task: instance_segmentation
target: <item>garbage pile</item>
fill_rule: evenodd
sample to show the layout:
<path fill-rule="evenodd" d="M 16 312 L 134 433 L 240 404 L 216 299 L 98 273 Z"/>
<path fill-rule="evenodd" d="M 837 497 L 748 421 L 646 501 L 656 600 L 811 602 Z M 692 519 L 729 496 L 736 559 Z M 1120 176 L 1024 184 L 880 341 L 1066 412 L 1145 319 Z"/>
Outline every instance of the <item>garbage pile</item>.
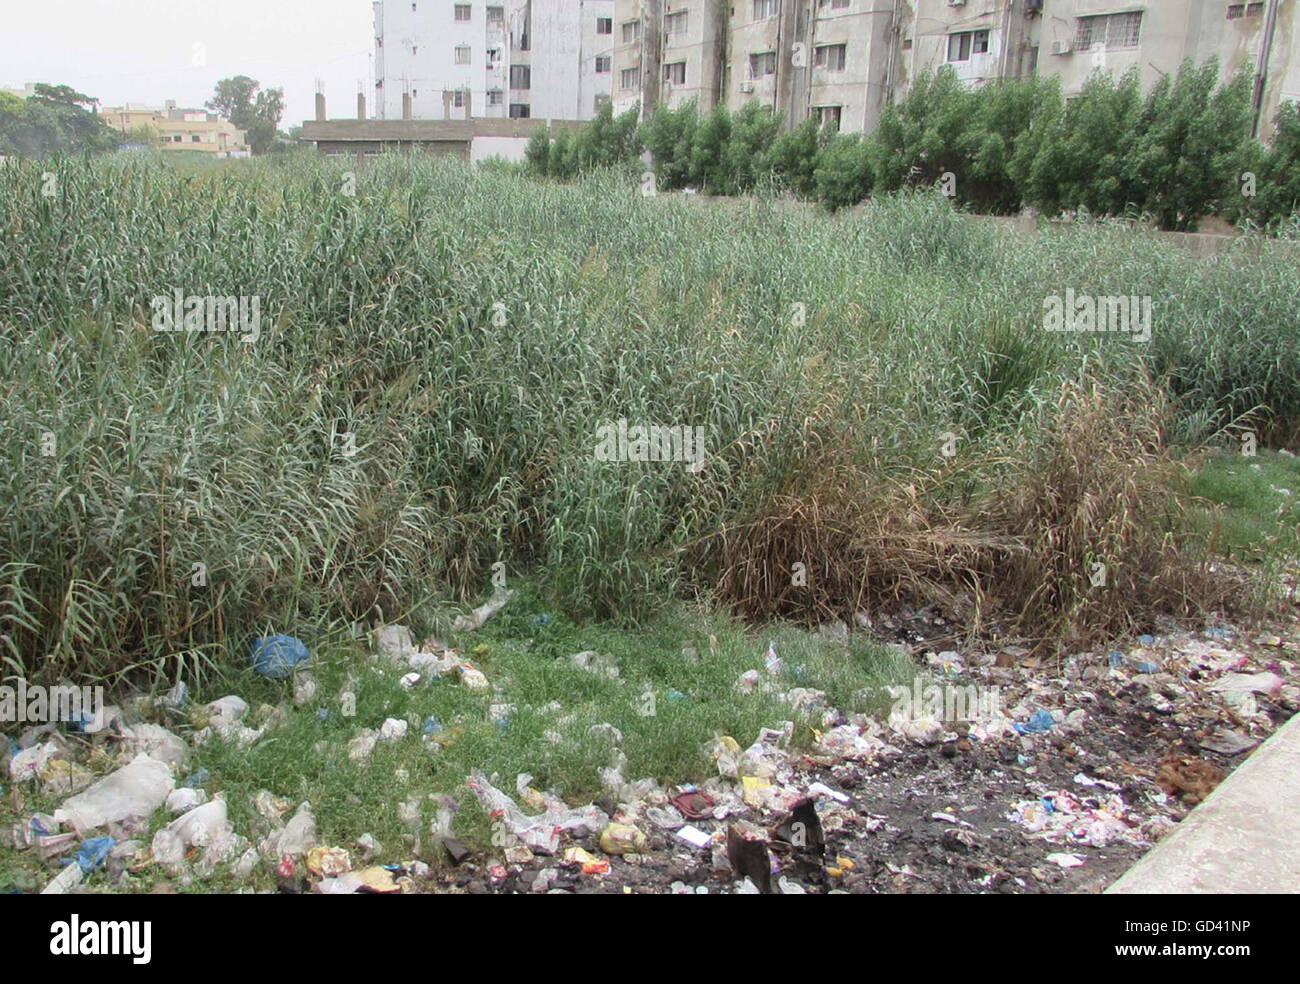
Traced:
<path fill-rule="evenodd" d="M 701 751 L 711 774 L 701 781 L 664 786 L 654 778 L 629 776 L 622 732 L 608 722 L 588 728 L 609 750 L 596 775 L 603 793 L 591 804 L 570 803 L 523 772 L 509 779 L 472 770 L 462 787 L 490 823 L 489 844 L 469 846 L 452 831 L 460 804 L 450 796 L 398 795 L 396 806 L 413 860 L 383 866 L 384 847 L 369 833 L 346 845 L 322 843 L 312 805 L 260 789 L 233 814 L 254 818 L 237 831 L 228 798 L 192 760 L 210 741 L 251 749 L 285 723 L 293 708 L 253 707 L 236 694 L 197 705 L 182 684 L 147 707 L 110 707 L 70 736 L 51 724 L 27 729 L 0 759 L 7 781 L 60 800 L 51 814 L 32 814 L 3 833 L 8 846 L 65 865 L 43 890 L 66 893 L 101 871 L 114 878 L 154 867 L 186 882 L 225 873 L 241 885 L 260 869 L 285 893 L 354 894 L 447 890 L 473 892 L 670 891 L 678 894 L 946 890 L 1030 890 L 1129 862 L 1209 794 L 1230 768 L 1300 707 L 1295 640 L 1266 634 L 1247 639 L 1218 624 L 1201 632 L 1140 636 L 1132 646 L 1048 660 L 1026 646 L 1005 645 L 995 651 L 909 650 L 919 672 L 913 686 L 890 689 L 891 710 L 880 717 L 838 709 L 770 644 L 734 684 L 736 693 L 773 696 L 783 712 L 745 741 L 719 731 Z M 400 672 L 404 690 L 438 678 L 491 696 L 491 719 L 505 723 L 515 711 L 502 680 L 492 681 L 458 651 L 432 638 L 418 647 L 403 626 L 381 626 L 371 637 L 378 662 Z M 272 636 L 254 643 L 249 663 L 261 675 L 292 681 L 295 706 L 306 707 L 319 695 L 306 646 L 289 636 Z M 345 755 L 364 765 L 383 742 L 448 741 L 448 729 L 431 717 L 389 718 L 351 733 Z M 584 651 L 567 661 L 585 671 L 618 681 L 619 665 L 604 654 Z M 467 618 L 479 625 L 509 600 L 504 595 Z M 850 630 L 840 622 L 821 635 L 839 645 Z M 355 698 L 355 679 L 339 696 Z"/>

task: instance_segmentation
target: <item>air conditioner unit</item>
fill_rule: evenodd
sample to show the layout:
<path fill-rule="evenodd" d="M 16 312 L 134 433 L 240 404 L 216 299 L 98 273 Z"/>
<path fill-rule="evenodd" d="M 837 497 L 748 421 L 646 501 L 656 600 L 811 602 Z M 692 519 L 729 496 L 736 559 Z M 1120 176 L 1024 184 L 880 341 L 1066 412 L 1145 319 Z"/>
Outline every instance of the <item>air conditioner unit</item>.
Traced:
<path fill-rule="evenodd" d="M 1072 42 L 1068 40 L 1055 40 L 1051 42 L 1051 53 L 1054 55 L 1067 55 L 1072 53 Z"/>
<path fill-rule="evenodd" d="M 754 83 L 751 81 L 742 81 L 739 86 L 741 93 L 752 93 L 754 90 Z"/>

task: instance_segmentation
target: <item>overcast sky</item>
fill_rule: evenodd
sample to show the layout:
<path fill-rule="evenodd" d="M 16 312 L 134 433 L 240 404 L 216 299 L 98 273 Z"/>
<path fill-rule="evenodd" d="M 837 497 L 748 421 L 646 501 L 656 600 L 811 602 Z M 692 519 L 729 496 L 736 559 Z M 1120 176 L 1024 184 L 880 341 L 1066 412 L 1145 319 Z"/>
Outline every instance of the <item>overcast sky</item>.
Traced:
<path fill-rule="evenodd" d="M 172 97 L 182 106 L 200 106 L 211 97 L 217 79 L 243 74 L 257 79 L 265 88 L 283 87 L 287 106 L 281 126 L 286 129 L 314 116 L 315 79 L 323 79 L 330 117 L 354 115 L 358 80 L 369 85 L 374 45 L 371 0 L 0 0 L 0 87 L 19 87 L 28 82 L 67 84 L 112 106 L 132 101 L 157 107 Z"/>

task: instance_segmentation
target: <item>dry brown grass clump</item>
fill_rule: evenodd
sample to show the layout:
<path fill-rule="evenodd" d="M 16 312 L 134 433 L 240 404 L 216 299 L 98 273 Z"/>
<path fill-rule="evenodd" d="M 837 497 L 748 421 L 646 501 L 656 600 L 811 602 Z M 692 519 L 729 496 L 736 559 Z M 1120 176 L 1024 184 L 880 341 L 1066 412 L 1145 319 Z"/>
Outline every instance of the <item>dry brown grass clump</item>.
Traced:
<path fill-rule="evenodd" d="M 1156 612 L 1187 616 L 1222 604 L 1236 587 L 1211 576 L 1200 549 L 1182 543 L 1183 507 L 1177 493 L 1179 468 L 1163 441 L 1171 410 L 1160 386 L 1141 376 L 1124 389 L 1086 375 L 1062 386 L 1054 402 L 1040 408 L 1040 426 L 1022 428 L 1010 454 L 1004 445 L 905 473 L 859 463 L 846 448 L 825 448 L 810 474 L 802 468 L 795 487 L 765 503 L 751 522 L 722 530 L 711 545 L 718 559 L 717 594 L 746 616 L 817 620 L 906 601 L 945 601 L 958 593 L 974 599 L 976 612 L 1011 618 L 1020 634 L 1069 646 L 1145 627 Z"/>

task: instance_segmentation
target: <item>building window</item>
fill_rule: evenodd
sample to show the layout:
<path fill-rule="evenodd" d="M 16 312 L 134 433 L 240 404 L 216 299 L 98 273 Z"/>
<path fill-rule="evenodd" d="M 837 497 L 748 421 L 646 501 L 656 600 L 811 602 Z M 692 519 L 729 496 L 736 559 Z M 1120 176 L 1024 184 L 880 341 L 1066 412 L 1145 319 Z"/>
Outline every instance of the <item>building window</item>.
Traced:
<path fill-rule="evenodd" d="M 597 56 L 595 60 L 595 70 L 597 74 L 608 74 L 611 70 L 611 64 L 612 60 L 611 56 Z"/>
<path fill-rule="evenodd" d="M 597 35 L 612 35 L 612 18 L 597 18 L 596 23 L 596 31 Z"/>
<path fill-rule="evenodd" d="M 418 45 L 412 45 L 411 52 L 413 56 L 418 54 Z"/>
<path fill-rule="evenodd" d="M 675 35 L 683 36 L 687 33 L 688 21 L 688 11 L 683 10 L 664 15 L 664 30 L 666 38 Z"/>
<path fill-rule="evenodd" d="M 824 45 L 815 48 L 815 65 L 829 71 L 841 71 L 845 68 L 846 60 L 846 44 Z"/>
<path fill-rule="evenodd" d="M 767 51 L 769 52 L 751 53 L 749 57 L 749 78 L 757 78 L 763 76 L 776 74 L 777 56 L 775 51 Z"/>
<path fill-rule="evenodd" d="M 678 62 L 664 65 L 664 80 L 672 84 L 679 85 L 685 84 L 686 78 L 686 66 L 685 62 Z"/>
<path fill-rule="evenodd" d="M 780 0 L 753 0 L 753 21 L 762 20 L 777 16 L 779 9 Z"/>
<path fill-rule="evenodd" d="M 815 107 L 819 126 L 825 126 L 830 123 L 836 131 L 840 128 L 842 113 L 842 106 L 837 105 L 833 106 L 825 106 Z"/>
<path fill-rule="evenodd" d="M 529 104 L 515 103 L 511 103 L 509 109 L 509 117 L 512 119 L 527 119 L 531 117 Z"/>
<path fill-rule="evenodd" d="M 487 91 L 486 95 L 487 99 L 488 106 L 500 106 L 503 102 L 503 94 L 501 89 L 492 89 Z"/>
<path fill-rule="evenodd" d="M 502 56 L 502 52 L 500 48 L 489 48 L 487 51 L 487 63 L 486 68 L 490 71 L 494 70 L 500 67 L 500 61 Z"/>
<path fill-rule="evenodd" d="M 501 6 L 488 6 L 486 9 L 486 20 L 489 25 L 500 26 L 504 24 L 504 8 Z"/>
<path fill-rule="evenodd" d="M 197 143 L 201 142 L 201 136 L 197 134 L 191 136 L 191 140 L 193 143 Z"/>
<path fill-rule="evenodd" d="M 620 76 L 620 88 L 624 90 L 633 90 L 639 88 L 641 82 L 640 67 L 621 70 Z"/>
<path fill-rule="evenodd" d="M 990 32 L 986 30 L 963 32 L 950 34 L 948 38 L 948 51 L 947 58 L 949 62 L 965 61 L 969 60 L 972 54 L 980 54 L 987 53 L 989 49 Z"/>
<path fill-rule="evenodd" d="M 464 108 L 464 94 L 463 90 L 455 90 L 453 94 L 453 99 L 452 103 L 455 108 Z"/>
<path fill-rule="evenodd" d="M 529 65 L 512 65 L 510 68 L 510 88 L 524 90 L 530 89 L 531 74 Z"/>
<path fill-rule="evenodd" d="M 622 40 L 624 44 L 628 44 L 636 42 L 639 38 L 639 31 L 640 25 L 639 21 L 630 21 L 622 24 Z"/>
<path fill-rule="evenodd" d="M 1250 3 L 1230 3 L 1227 8 L 1227 20 L 1240 19 L 1244 17 L 1256 17 L 1261 16 L 1264 12 L 1264 2 L 1252 2 Z"/>
<path fill-rule="evenodd" d="M 833 10 L 838 10 L 847 9 L 850 5 L 850 0 L 818 0 L 818 6 L 823 8 L 828 6 Z"/>
<path fill-rule="evenodd" d="M 1142 12 L 1130 13 L 1091 16 L 1078 18 L 1076 41 L 1074 47 L 1079 50 L 1091 50 L 1094 46 L 1103 45 L 1107 51 L 1139 47 Z"/>
<path fill-rule="evenodd" d="M 470 64 L 471 58 L 471 48 L 467 45 L 458 45 L 455 49 L 454 62 L 458 65 L 466 65 Z"/>
<path fill-rule="evenodd" d="M 454 18 L 457 23 L 470 22 L 472 19 L 472 8 L 470 4 L 456 4 L 454 10 Z"/>

